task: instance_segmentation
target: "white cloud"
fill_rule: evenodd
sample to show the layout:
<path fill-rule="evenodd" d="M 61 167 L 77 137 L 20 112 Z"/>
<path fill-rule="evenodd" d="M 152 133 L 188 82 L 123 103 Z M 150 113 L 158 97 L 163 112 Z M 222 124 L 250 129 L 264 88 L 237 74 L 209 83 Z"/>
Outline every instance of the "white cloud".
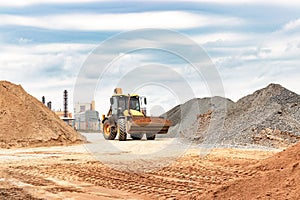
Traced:
<path fill-rule="evenodd" d="M 298 80 L 300 73 L 298 67 L 295 62 L 286 63 L 283 61 L 270 61 L 258 60 L 255 62 L 247 62 L 241 63 L 240 67 L 230 68 L 220 68 L 220 74 L 222 75 L 225 91 L 226 97 L 230 98 L 235 101 L 236 101 L 242 97 L 251 93 L 266 86 L 271 83 L 277 83 L 281 84 L 291 90 L 300 94 L 300 90 Z"/>
<path fill-rule="evenodd" d="M 26 80 L 31 80 L 30 77 L 36 75 L 41 71 L 48 72 L 53 76 L 57 75 L 56 73 L 60 70 L 69 70 L 75 67 L 78 68 L 80 67 L 87 55 L 95 46 L 90 44 L 52 43 L 54 44 L 23 45 L 15 45 L 1 44 L 0 50 L 2 53 L 0 59 L 0 70 L 6 73 L 2 73 L 2 77 L 7 78 L 12 77 L 13 79 Z M 46 76 L 50 74 L 40 74 L 40 76 Z M 36 80 L 40 77 L 35 77 Z"/>
<path fill-rule="evenodd" d="M 205 46 L 207 51 L 212 57 L 213 62 L 216 64 L 221 74 L 225 90 L 226 97 L 237 100 L 243 96 L 253 92 L 271 83 L 279 83 L 295 92 L 300 93 L 298 81 L 297 80 L 300 75 L 299 66 L 300 60 L 299 56 L 300 46 L 300 39 L 299 35 L 300 31 L 300 20 L 296 19 L 287 23 L 282 29 L 273 32 L 256 34 L 236 33 L 218 33 L 203 35 L 192 36 L 192 38 Z"/>
<path fill-rule="evenodd" d="M 252 0 L 217 0 L 189 0 L 192 2 L 196 2 L 211 3 L 228 4 L 243 4 L 241 5 L 250 4 L 256 4 L 260 5 L 264 4 L 265 5 L 271 5 L 269 4 L 276 5 L 289 6 L 300 5 L 300 2 L 298 1 L 292 1 L 274 0 L 270 1 Z M 180 1 L 185 1 L 183 0 L 177 0 Z"/>
<path fill-rule="evenodd" d="M 284 31 L 290 31 L 295 29 L 300 28 L 300 17 L 299 19 L 293 20 L 284 25 L 283 29 L 281 30 Z"/>
<path fill-rule="evenodd" d="M 0 6 L 13 7 L 18 7 L 34 5 L 39 4 L 63 4 L 86 3 L 107 2 L 118 2 L 115 0 L 22 0 L 12 0 L 8 1 L 2 1 L 0 2 Z M 290 1 L 276 0 L 270 1 L 272 2 L 257 0 L 207 0 L 189 0 L 189 2 L 207 3 L 226 4 L 247 4 L 268 5 L 270 4 L 284 6 L 293 6 L 300 5 L 300 2 L 295 0 L 296 1 Z M 186 2 L 186 0 L 164 0 L 164 2 Z M 153 0 L 151 1 L 158 2 L 163 1 L 161 0 Z M 139 2 L 141 0 L 131 0 Z"/>
<path fill-rule="evenodd" d="M 297 65 L 300 61 L 298 57 L 300 40 L 297 33 L 293 34 L 281 31 L 268 34 L 249 35 L 245 33 L 227 32 L 214 33 L 210 34 L 191 36 L 191 38 L 202 44 L 214 43 L 206 48 L 208 52 L 213 51 L 225 52 L 224 55 L 216 55 L 213 59 L 218 65 L 223 79 L 226 92 L 226 96 L 235 100 L 243 96 L 272 82 L 278 82 L 291 89 L 297 92 L 299 72 Z M 30 88 L 29 92 L 35 96 L 47 95 L 48 99 L 53 101 L 55 109 L 62 103 L 61 94 L 64 88 L 71 88 L 75 82 L 75 76 L 70 76 L 64 79 L 61 76 L 47 77 L 42 81 L 31 75 L 37 70 L 43 70 L 48 67 L 57 66 L 58 70 L 70 70 L 76 73 L 79 69 L 80 65 L 86 58 L 88 52 L 94 48 L 94 44 L 63 43 L 32 45 L 28 39 L 20 39 L 20 41 L 26 40 L 25 45 L 20 46 L 14 45 L 0 45 L 0 51 L 3 52 L 0 58 L 0 74 L 9 80 L 13 79 L 17 83 L 21 82 L 26 88 Z M 135 56 L 120 56 L 124 59 L 117 60 L 114 64 L 118 66 L 136 66 L 144 64 L 144 60 L 149 61 L 141 55 L 135 54 Z M 203 85 L 199 86 L 199 77 L 198 80 L 190 83 L 195 90 L 197 95 L 209 96 Z M 108 97 L 104 99 L 101 95 L 98 97 L 98 109 L 105 112 L 107 108 L 102 106 L 108 103 Z M 189 76 L 188 71 L 182 65 L 178 72 L 184 76 Z M 110 85 L 104 88 L 106 95 L 110 95 L 112 91 L 113 85 Z M 115 67 L 111 74 L 118 73 L 122 75 L 127 72 L 116 70 L 120 68 Z M 119 46 L 126 45 L 132 45 L 131 41 L 125 41 Z M 180 41 L 174 41 L 173 45 L 186 45 Z M 138 42 L 147 45 L 149 41 L 145 39 Z M 163 105 L 163 102 L 153 101 L 154 105 Z M 157 41 L 164 41 L 164 38 L 158 36 Z M 164 104 L 164 108 L 170 108 L 170 105 Z M 239 46 L 229 45 L 239 43 Z M 148 95 L 155 97 L 154 93 Z M 41 76 L 47 76 L 44 72 Z"/>
<path fill-rule="evenodd" d="M 95 30 L 101 31 L 108 30 L 113 30 L 117 31 L 124 30 L 128 30 L 146 28 L 160 28 L 185 29 L 199 27 L 220 26 L 224 26 L 225 24 L 238 25 L 243 23 L 241 19 L 230 17 L 214 15 L 204 15 L 178 11 L 164 11 L 162 12 L 149 12 L 137 13 L 115 14 L 76 14 L 54 15 L 32 17 L 13 15 L 0 15 L 0 25 L 12 25 L 29 26 L 49 29 L 64 30 L 86 30 L 84 31 Z"/>
<path fill-rule="evenodd" d="M 11 0 L 9 1 L 2 1 L 0 2 L 0 6 L 7 7 L 20 7 L 33 5 L 40 4 L 59 4 L 76 3 L 80 3 L 97 2 L 104 2 L 109 0 Z"/>
<path fill-rule="evenodd" d="M 250 34 L 252 33 L 247 34 L 242 32 L 214 32 L 216 33 L 204 34 L 191 36 L 191 38 L 197 42 L 198 43 L 203 45 L 208 44 L 215 44 L 218 46 L 220 46 L 221 42 L 223 44 L 229 44 L 230 46 L 243 43 L 241 44 L 245 45 L 245 43 L 253 42 L 254 40 L 257 41 L 261 39 L 261 35 L 255 34 Z"/>
<path fill-rule="evenodd" d="M 1 53 L 0 62 L 0 80 L 7 80 L 17 84 L 21 84 L 29 93 L 39 99 L 45 94 L 47 101 L 51 100 L 55 109 L 61 108 L 62 100 L 62 95 L 63 89 L 71 90 L 75 82 L 77 74 L 88 53 L 93 49 L 95 45 L 89 44 L 65 43 L 55 43 L 51 44 L 34 44 L 16 45 L 2 44 L 0 48 Z"/>
<path fill-rule="evenodd" d="M 279 60 L 279 59 L 283 60 L 290 59 L 290 60 L 297 59 L 298 61 L 300 48 L 299 47 L 300 42 L 299 31 L 292 34 L 291 34 L 284 32 L 278 31 L 280 32 L 275 32 L 271 34 L 270 35 L 261 45 L 259 51 L 260 49 L 260 54 L 262 58 L 269 59 L 275 59 Z"/>
<path fill-rule="evenodd" d="M 218 66 L 227 67 L 235 67 L 249 61 L 259 61 L 276 60 L 283 63 L 288 61 L 293 62 L 299 62 L 300 38 L 299 36 L 300 32 L 300 18 L 287 23 L 280 29 L 273 32 L 267 33 L 224 32 L 201 35 L 192 36 L 193 39 L 205 47 L 209 54 L 214 55 L 213 60 Z"/>
<path fill-rule="evenodd" d="M 33 44 L 17 45 L 13 45 L 2 43 L 2 45 L 0 45 L 0 49 L 2 52 L 6 52 L 8 54 L 36 54 L 51 53 L 55 53 L 65 51 L 72 51 L 83 52 L 92 50 L 96 46 L 95 44 L 73 43 L 55 43 L 37 44 Z M 19 40 L 28 40 L 30 39 L 25 39 L 21 38 Z"/>
<path fill-rule="evenodd" d="M 240 55 L 230 54 L 226 57 L 221 57 L 214 58 L 215 63 L 219 66 L 218 68 L 222 77 L 225 90 L 226 97 L 236 100 L 261 88 L 266 86 L 271 83 L 278 83 L 300 94 L 299 85 L 297 80 L 300 75 L 299 67 L 298 63 L 300 62 L 299 54 L 299 50 L 294 49 L 289 52 L 285 52 L 284 49 L 285 43 L 274 45 L 271 41 L 266 41 L 262 48 L 253 49 L 253 53 L 248 55 L 241 50 Z M 262 53 L 266 50 L 264 48 L 268 49 L 267 53 Z M 267 42 L 269 46 L 265 46 Z"/>

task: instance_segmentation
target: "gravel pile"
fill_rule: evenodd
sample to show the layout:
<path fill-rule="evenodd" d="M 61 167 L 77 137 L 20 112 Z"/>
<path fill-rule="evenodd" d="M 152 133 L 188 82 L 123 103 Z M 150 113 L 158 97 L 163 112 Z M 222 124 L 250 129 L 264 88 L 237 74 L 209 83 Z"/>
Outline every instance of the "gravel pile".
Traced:
<path fill-rule="evenodd" d="M 241 145 L 252 144 L 258 144 L 271 147 L 285 147 L 295 143 L 300 139 L 300 96 L 297 94 L 286 89 L 280 85 L 276 84 L 270 84 L 270 85 L 247 96 L 239 100 L 238 102 L 228 109 L 227 115 L 225 119 L 224 128 L 219 141 L 223 144 L 237 144 Z"/>
<path fill-rule="evenodd" d="M 223 111 L 221 115 L 225 114 L 228 106 L 233 106 L 234 102 L 228 99 L 221 97 L 213 97 L 211 98 L 196 98 L 188 101 L 183 104 L 177 106 L 160 116 L 168 119 L 172 121 L 173 126 L 171 126 L 167 135 L 159 135 L 159 137 L 180 137 L 189 140 L 193 140 L 196 138 L 204 138 L 198 134 L 196 134 L 198 129 L 198 124 L 195 123 L 199 117 L 199 115 L 218 110 Z M 217 123 L 212 123 L 213 120 L 210 120 L 210 126 L 217 124 L 222 123 L 222 121 L 214 121 Z"/>
<path fill-rule="evenodd" d="M 300 138 L 300 97 L 297 93 L 292 92 L 277 84 L 270 84 L 270 85 L 247 96 L 234 103 L 229 100 L 218 97 L 219 101 L 222 99 L 222 106 L 218 105 L 211 109 L 210 104 L 204 101 L 198 101 L 199 111 L 195 121 L 191 122 L 189 127 L 184 127 L 178 135 L 192 141 L 196 141 L 200 143 L 228 145 L 259 145 L 278 148 L 286 147 L 297 142 Z M 181 106 L 177 106 L 165 114 L 172 122 L 172 119 L 178 119 L 178 111 Z M 182 122 L 187 115 L 181 115 L 182 120 L 177 122 L 177 126 Z M 188 109 L 190 101 L 183 105 Z M 194 120 L 188 116 L 189 120 Z M 208 100 L 214 98 L 205 98 Z M 196 130 L 191 129 L 196 127 Z"/>

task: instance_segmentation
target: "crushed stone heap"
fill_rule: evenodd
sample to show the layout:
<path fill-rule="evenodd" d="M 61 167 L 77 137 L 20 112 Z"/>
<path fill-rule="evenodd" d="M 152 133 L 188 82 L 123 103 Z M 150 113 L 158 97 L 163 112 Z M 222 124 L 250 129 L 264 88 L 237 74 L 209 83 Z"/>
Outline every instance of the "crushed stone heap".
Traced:
<path fill-rule="evenodd" d="M 284 148 L 292 144 L 295 144 L 300 138 L 300 96 L 297 94 L 285 88 L 278 84 L 271 84 L 266 87 L 251 94 L 239 100 L 231 107 L 229 107 L 224 124 L 224 131 L 221 138 L 223 143 L 230 144 L 254 144 L 271 147 Z"/>
<path fill-rule="evenodd" d="M 183 104 L 175 107 L 162 116 L 172 121 L 176 125 L 169 130 L 178 130 L 178 127 L 183 127 L 177 135 L 186 139 L 200 143 L 230 145 L 256 145 L 279 148 L 284 148 L 296 143 L 300 140 L 300 95 L 297 94 L 285 88 L 278 84 L 271 84 L 266 87 L 255 92 L 239 100 L 235 103 L 227 99 L 219 97 L 217 103 L 209 103 L 216 98 L 193 99 Z M 197 116 L 192 119 L 190 115 L 182 111 L 186 110 L 197 110 Z M 189 125 L 183 126 L 187 120 Z M 197 105 L 195 106 L 195 101 Z"/>
<path fill-rule="evenodd" d="M 29 146 L 40 146 L 63 145 L 85 142 L 85 138 L 64 122 L 52 111 L 35 98 L 27 93 L 20 85 L 16 85 L 6 81 L 0 81 L 0 148 L 24 147 Z"/>

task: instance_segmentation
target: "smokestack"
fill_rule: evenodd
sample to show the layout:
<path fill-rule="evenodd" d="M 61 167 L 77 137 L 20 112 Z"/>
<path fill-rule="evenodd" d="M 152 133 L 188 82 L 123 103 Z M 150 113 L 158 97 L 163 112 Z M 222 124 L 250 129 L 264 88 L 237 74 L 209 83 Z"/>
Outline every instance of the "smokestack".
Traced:
<path fill-rule="evenodd" d="M 68 94 L 67 90 L 64 90 L 64 117 L 67 118 L 68 116 Z"/>
<path fill-rule="evenodd" d="M 42 96 L 42 103 L 45 104 L 45 96 Z"/>
<path fill-rule="evenodd" d="M 48 103 L 47 101 L 47 106 L 51 111 L 52 109 L 52 102 L 50 101 Z"/>

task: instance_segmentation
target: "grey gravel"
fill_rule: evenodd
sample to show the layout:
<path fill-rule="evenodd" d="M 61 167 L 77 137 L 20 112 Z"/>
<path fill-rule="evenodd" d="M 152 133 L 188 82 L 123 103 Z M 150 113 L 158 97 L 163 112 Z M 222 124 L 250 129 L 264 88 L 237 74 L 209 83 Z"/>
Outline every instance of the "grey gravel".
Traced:
<path fill-rule="evenodd" d="M 244 146 L 257 145 L 274 148 L 283 148 L 296 143 L 300 138 L 300 96 L 297 94 L 277 84 L 270 84 L 267 87 L 257 91 L 252 94 L 242 98 L 235 103 L 229 99 L 217 97 L 198 99 L 193 99 L 181 105 L 180 104 L 161 116 L 171 120 L 175 125 L 171 127 L 168 135 L 172 137 L 181 137 L 187 141 L 192 141 L 201 144 L 224 145 L 240 145 Z"/>

